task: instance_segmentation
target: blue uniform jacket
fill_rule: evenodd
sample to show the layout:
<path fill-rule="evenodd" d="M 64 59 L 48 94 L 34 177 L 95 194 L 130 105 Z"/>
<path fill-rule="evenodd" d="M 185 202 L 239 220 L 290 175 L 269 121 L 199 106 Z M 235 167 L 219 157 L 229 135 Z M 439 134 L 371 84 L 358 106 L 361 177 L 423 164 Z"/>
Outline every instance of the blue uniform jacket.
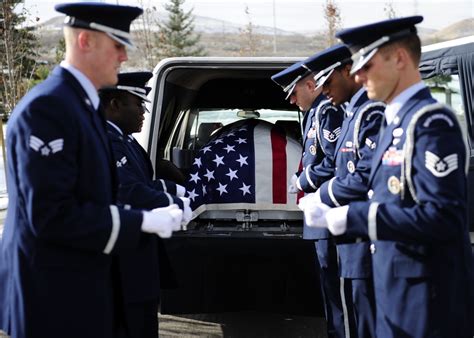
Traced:
<path fill-rule="evenodd" d="M 178 205 L 182 210 L 183 206 L 182 201 L 174 195 L 176 192 L 176 185 L 166 180 L 153 180 L 153 169 L 147 154 L 143 149 L 136 141 L 127 136 L 122 135 L 120 131 L 110 124 L 107 124 L 108 135 L 112 144 L 114 158 L 116 163 L 119 181 L 118 198 L 118 202 L 124 205 L 130 205 L 134 208 L 147 209 L 151 209 L 159 207 L 164 207 L 174 203 Z"/>
<path fill-rule="evenodd" d="M 367 195 L 367 186 L 371 167 L 372 157 L 376 147 L 376 142 L 384 115 L 385 104 L 380 102 L 369 100 L 365 90 L 358 99 L 352 110 L 342 124 L 342 131 L 335 149 L 335 176 L 321 185 L 319 190 L 320 192 L 321 201 L 329 206 L 334 207 L 345 205 L 350 201 L 365 199 Z"/>
<path fill-rule="evenodd" d="M 3 266 L 0 272 L 1 306 L 3 313 L 3 327 L 13 337 L 112 337 L 114 309 L 118 309 L 118 300 L 114 295 L 117 280 L 112 276 L 113 253 L 136 247 L 142 236 L 141 229 L 142 213 L 138 211 L 125 211 L 114 206 L 116 189 L 115 168 L 105 129 L 105 122 L 93 108 L 85 92 L 73 76 L 65 69 L 57 67 L 45 81 L 31 90 L 20 102 L 14 110 L 8 123 L 7 140 L 9 204 L 3 236 L 0 246 L 0 260 Z"/>
<path fill-rule="evenodd" d="M 316 191 L 323 182 L 333 177 L 334 173 L 334 152 L 341 130 L 341 126 L 344 119 L 344 112 L 341 107 L 332 105 L 323 95 L 319 95 L 313 104 L 311 109 L 306 114 L 308 118 L 304 122 L 304 150 L 302 158 L 303 169 L 299 176 L 299 183 L 303 191 L 307 193 Z"/>
<path fill-rule="evenodd" d="M 374 193 L 370 201 L 350 203 L 347 221 L 347 234 L 354 237 L 367 236 L 373 241 L 371 246 L 377 316 L 376 337 L 398 337 L 402 336 L 425 337 L 470 337 L 470 327 L 473 318 L 472 307 L 472 254 L 469 242 L 466 215 L 467 191 L 466 164 L 466 148 L 460 128 L 454 114 L 444 106 L 437 103 L 426 88 L 421 90 L 405 103 L 391 124 L 386 127 L 379 141 L 373 159 L 369 186 Z"/>
<path fill-rule="evenodd" d="M 345 205 L 354 200 L 364 200 L 367 195 L 367 186 L 370 172 L 372 157 L 375 150 L 377 137 L 384 117 L 383 112 L 385 108 L 385 103 L 377 102 L 368 99 L 366 91 L 363 90 L 343 123 L 342 131 L 335 150 L 335 158 L 336 166 L 335 177 L 320 186 L 320 195 L 322 202 L 332 207 Z M 338 246 L 340 276 L 346 278 L 367 278 L 371 276 L 371 267 L 369 247 L 369 241 L 354 243 L 339 235 L 336 239 Z"/>
<path fill-rule="evenodd" d="M 307 112 L 303 121 L 304 131 L 303 137 L 304 141 L 304 151 L 302 157 L 303 170 L 298 174 L 301 187 L 306 193 L 316 191 L 321 183 L 333 177 L 334 173 L 334 150 L 341 131 L 341 127 L 344 117 L 344 112 L 342 108 L 331 104 L 324 95 L 319 95 L 313 103 L 312 108 Z M 326 229 L 310 228 L 304 225 L 303 234 L 303 238 L 308 239 L 322 239 L 329 238 L 330 234 Z"/>
<path fill-rule="evenodd" d="M 167 206 L 174 203 L 183 208 L 183 202 L 178 198 L 163 190 L 162 181 L 152 181 L 153 169 L 148 156 L 140 145 L 133 139 L 123 134 L 111 124 L 107 123 L 108 136 L 112 144 L 113 154 L 116 162 L 119 181 L 118 200 L 119 204 L 130 206 L 135 209 L 150 209 Z M 160 287 L 159 260 L 159 251 L 160 239 L 156 235 L 148 234 L 143 236 L 138 249 L 119 255 L 119 261 L 122 292 L 126 304 L 158 300 Z M 168 184 L 168 188 L 172 188 L 172 184 Z"/>

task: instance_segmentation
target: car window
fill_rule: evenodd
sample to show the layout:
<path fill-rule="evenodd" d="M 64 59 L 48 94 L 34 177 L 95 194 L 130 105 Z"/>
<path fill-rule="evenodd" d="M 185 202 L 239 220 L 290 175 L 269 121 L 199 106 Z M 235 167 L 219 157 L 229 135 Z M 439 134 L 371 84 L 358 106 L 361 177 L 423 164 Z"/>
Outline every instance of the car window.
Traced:
<path fill-rule="evenodd" d="M 288 134 L 297 139 L 301 138 L 300 125 L 301 116 L 297 111 L 277 110 L 267 109 L 251 110 L 229 109 L 204 109 L 202 110 L 195 110 L 189 114 L 187 130 L 189 134 L 185 136 L 187 149 L 199 149 L 211 139 L 213 134 L 221 128 L 231 123 L 248 118 L 254 118 L 273 123 L 279 124 L 286 129 Z"/>
<path fill-rule="evenodd" d="M 451 107 L 454 111 L 464 133 L 467 135 L 468 131 L 467 123 L 466 119 L 466 115 L 463 104 L 461 94 L 460 84 L 458 75 L 438 75 L 431 78 L 425 80 L 425 82 L 429 87 L 431 91 L 432 95 L 438 102 L 443 103 Z"/>

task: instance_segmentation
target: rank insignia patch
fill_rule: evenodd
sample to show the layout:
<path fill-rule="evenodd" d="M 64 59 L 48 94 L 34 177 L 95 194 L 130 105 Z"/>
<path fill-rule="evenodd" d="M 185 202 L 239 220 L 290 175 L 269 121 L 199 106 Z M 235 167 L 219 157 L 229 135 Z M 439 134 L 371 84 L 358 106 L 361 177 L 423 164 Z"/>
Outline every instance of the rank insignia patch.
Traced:
<path fill-rule="evenodd" d="M 376 142 L 371 140 L 368 138 L 365 139 L 365 143 L 371 150 L 372 148 L 372 150 L 376 148 Z"/>
<path fill-rule="evenodd" d="M 339 127 L 332 131 L 326 130 L 328 129 L 323 129 L 323 137 L 330 142 L 335 142 L 338 138 L 341 132 L 341 128 Z"/>
<path fill-rule="evenodd" d="M 435 176 L 440 178 L 445 177 L 458 168 L 458 156 L 456 153 L 447 156 L 443 158 L 438 157 L 437 155 L 429 151 L 425 151 L 425 167 Z"/>
<path fill-rule="evenodd" d="M 125 156 L 123 157 L 118 161 L 116 163 L 117 168 L 119 168 L 123 166 L 127 163 L 127 159 Z"/>
<path fill-rule="evenodd" d="M 43 156 L 48 156 L 51 154 L 57 153 L 63 149 L 64 141 L 64 139 L 56 139 L 47 143 L 46 143 L 39 138 L 35 136 L 31 135 L 29 144 L 31 148 L 32 149 L 37 152 L 38 152 Z"/>

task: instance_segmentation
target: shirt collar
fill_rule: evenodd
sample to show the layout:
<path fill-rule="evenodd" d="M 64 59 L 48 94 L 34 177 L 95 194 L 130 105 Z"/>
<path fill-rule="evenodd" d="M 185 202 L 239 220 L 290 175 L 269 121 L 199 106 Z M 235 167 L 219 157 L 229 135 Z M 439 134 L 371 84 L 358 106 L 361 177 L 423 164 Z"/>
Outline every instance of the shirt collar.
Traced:
<path fill-rule="evenodd" d="M 69 71 L 73 75 L 83 88 L 91 101 L 92 105 L 96 110 L 98 109 L 100 100 L 96 89 L 90 80 L 79 70 L 66 61 L 62 61 L 60 64 L 61 67 Z"/>
<path fill-rule="evenodd" d="M 398 95 L 386 106 L 385 111 L 385 118 L 388 125 L 392 122 L 397 114 L 406 102 L 420 90 L 426 87 L 425 83 L 421 81 L 409 87 L 403 91 Z"/>
<path fill-rule="evenodd" d="M 121 129 L 115 124 L 109 120 L 106 121 L 106 122 L 117 130 L 120 134 L 121 135 L 123 135 L 123 133 Z"/>

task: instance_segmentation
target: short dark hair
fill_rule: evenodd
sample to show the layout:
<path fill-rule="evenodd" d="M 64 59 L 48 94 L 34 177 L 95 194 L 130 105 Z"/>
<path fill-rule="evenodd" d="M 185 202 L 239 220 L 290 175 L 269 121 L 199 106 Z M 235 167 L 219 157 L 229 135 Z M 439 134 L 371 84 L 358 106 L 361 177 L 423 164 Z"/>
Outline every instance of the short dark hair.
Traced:
<path fill-rule="evenodd" d="M 419 64 L 421 56 L 421 42 L 419 36 L 416 34 L 412 34 L 388 44 L 387 44 L 380 49 L 384 53 L 388 53 L 392 52 L 395 47 L 401 47 L 408 51 L 411 58 L 415 65 Z"/>
<path fill-rule="evenodd" d="M 110 104 L 113 99 L 120 99 L 121 95 L 121 92 L 116 90 L 100 90 L 99 93 L 100 101 L 103 108 L 106 109 L 108 108 Z"/>

